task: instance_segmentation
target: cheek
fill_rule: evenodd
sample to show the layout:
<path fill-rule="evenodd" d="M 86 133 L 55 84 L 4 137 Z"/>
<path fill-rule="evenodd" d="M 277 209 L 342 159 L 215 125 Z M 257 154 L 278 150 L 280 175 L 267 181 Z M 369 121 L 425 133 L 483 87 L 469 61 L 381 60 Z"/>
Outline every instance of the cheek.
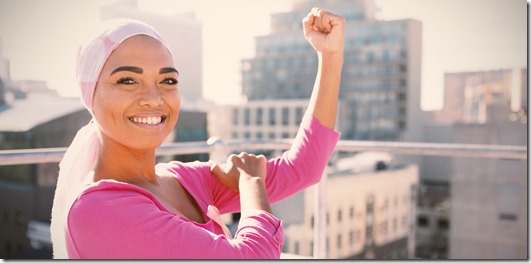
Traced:
<path fill-rule="evenodd" d="M 110 121 L 114 121 L 121 116 L 120 112 L 121 106 L 120 104 L 121 100 L 117 99 L 121 96 L 116 96 L 116 94 L 112 94 L 109 92 L 99 92 L 96 90 L 94 98 L 93 106 L 93 110 L 94 116 L 99 123 L 107 123 Z"/>
<path fill-rule="evenodd" d="M 181 98 L 179 94 L 177 93 L 170 97 L 167 101 L 168 105 L 170 106 L 174 121 L 175 122 L 177 122 L 178 117 L 180 110 L 181 102 Z M 174 124 L 175 126 L 175 123 Z"/>

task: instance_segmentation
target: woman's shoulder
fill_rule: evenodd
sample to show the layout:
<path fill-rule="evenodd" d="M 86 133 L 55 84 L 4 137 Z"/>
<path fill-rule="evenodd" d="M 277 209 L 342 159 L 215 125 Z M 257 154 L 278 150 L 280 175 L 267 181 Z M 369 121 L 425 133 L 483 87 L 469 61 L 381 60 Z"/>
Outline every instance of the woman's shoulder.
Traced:
<path fill-rule="evenodd" d="M 76 215 L 81 215 L 86 216 L 91 215 L 92 218 L 103 216 L 137 213 L 144 210 L 166 210 L 162 204 L 148 191 L 135 185 L 113 180 L 102 180 L 92 184 L 82 191 L 72 205 L 69 214 L 70 219 Z"/>
<path fill-rule="evenodd" d="M 210 162 L 199 162 L 201 161 L 188 162 L 172 161 L 165 163 L 158 163 L 156 166 L 156 170 L 168 172 L 175 175 L 179 175 L 183 177 L 186 177 L 191 175 L 194 176 L 204 175 L 210 172 Z"/>
<path fill-rule="evenodd" d="M 91 184 L 86 187 L 79 195 L 76 201 L 79 203 L 79 201 L 83 201 L 83 203 L 90 201 L 95 201 L 97 202 L 105 200 L 111 200 L 116 198 L 127 197 L 141 197 L 150 198 L 151 196 L 150 192 L 142 188 L 135 185 L 110 179 L 106 179 Z"/>

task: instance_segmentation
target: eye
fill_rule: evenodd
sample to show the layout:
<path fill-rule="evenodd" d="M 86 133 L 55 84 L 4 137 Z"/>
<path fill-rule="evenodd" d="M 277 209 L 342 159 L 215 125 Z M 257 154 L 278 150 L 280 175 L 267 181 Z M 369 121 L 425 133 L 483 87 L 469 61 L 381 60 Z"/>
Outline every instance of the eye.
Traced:
<path fill-rule="evenodd" d="M 120 78 L 117 82 L 117 84 L 131 85 L 137 83 L 134 80 L 134 79 L 127 77 L 123 78 Z"/>
<path fill-rule="evenodd" d="M 174 85 L 178 84 L 178 82 L 175 78 L 167 77 L 169 78 L 165 78 L 161 83 L 169 85 Z"/>

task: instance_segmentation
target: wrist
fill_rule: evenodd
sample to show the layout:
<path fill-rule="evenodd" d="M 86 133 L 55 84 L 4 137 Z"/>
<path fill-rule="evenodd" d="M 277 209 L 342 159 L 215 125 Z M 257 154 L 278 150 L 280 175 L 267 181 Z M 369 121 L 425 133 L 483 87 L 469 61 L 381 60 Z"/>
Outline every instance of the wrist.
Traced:
<path fill-rule="evenodd" d="M 322 63 L 328 62 L 337 63 L 341 63 L 342 65 L 344 58 L 344 52 L 342 51 L 328 51 L 322 52 L 320 50 L 317 54 L 319 59 Z"/>

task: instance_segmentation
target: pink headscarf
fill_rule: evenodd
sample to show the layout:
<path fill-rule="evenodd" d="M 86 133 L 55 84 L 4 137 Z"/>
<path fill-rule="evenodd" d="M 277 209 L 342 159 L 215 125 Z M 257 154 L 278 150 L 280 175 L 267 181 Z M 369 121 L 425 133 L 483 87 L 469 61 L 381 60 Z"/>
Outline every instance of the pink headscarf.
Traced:
<path fill-rule="evenodd" d="M 90 175 L 96 160 L 100 143 L 97 134 L 98 126 L 94 117 L 88 124 L 79 130 L 60 163 L 60 168 L 57 186 L 53 203 L 51 223 L 51 235 L 53 246 L 54 258 L 68 258 L 66 240 L 70 238 L 67 221 L 71 205 L 79 195 L 91 182 Z M 113 19 L 103 22 L 100 26 L 80 48 L 77 61 L 77 79 L 81 89 L 81 100 L 90 113 L 94 116 L 92 107 L 96 85 L 103 66 L 110 55 L 124 40 L 136 35 L 147 35 L 161 42 L 171 54 L 169 46 L 163 38 L 150 26 L 140 21 L 129 19 Z"/>

